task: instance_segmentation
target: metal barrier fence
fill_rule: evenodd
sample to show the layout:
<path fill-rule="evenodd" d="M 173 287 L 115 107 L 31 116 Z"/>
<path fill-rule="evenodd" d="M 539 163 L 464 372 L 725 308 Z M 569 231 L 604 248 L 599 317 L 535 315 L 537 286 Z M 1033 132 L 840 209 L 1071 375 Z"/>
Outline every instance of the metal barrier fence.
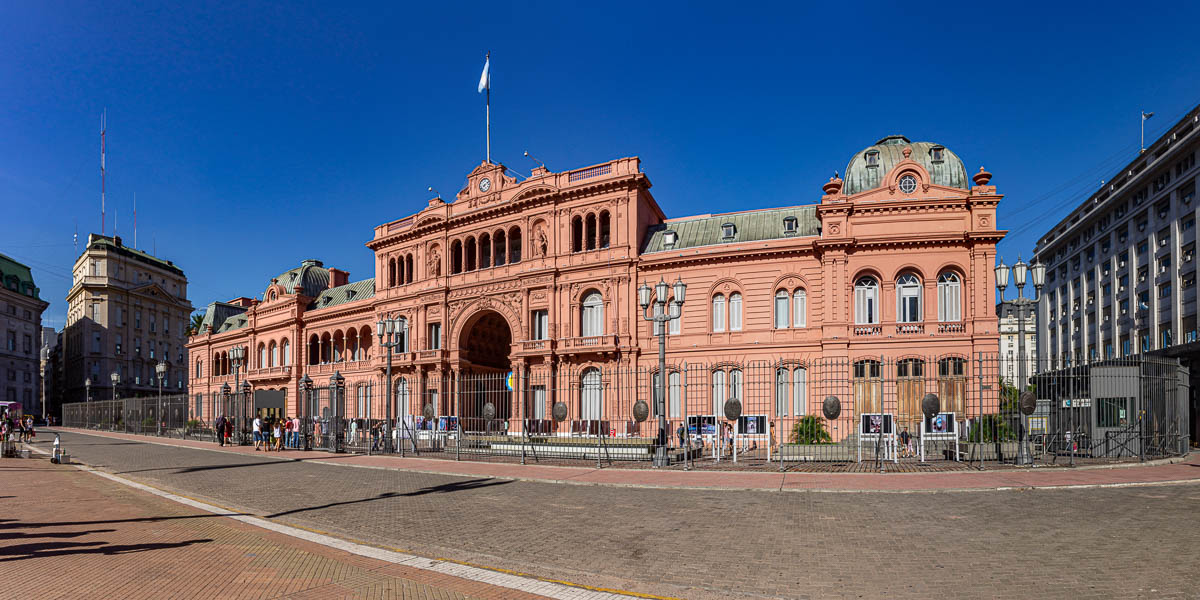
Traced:
<path fill-rule="evenodd" d="M 62 422 L 63 426 L 122 432 L 215 440 L 211 427 L 191 417 L 187 395 L 165 395 L 160 397 L 142 397 L 64 404 L 62 410 Z"/>
<path fill-rule="evenodd" d="M 767 361 L 667 364 L 666 398 L 658 398 L 658 367 L 537 366 L 514 372 L 465 373 L 438 378 L 425 376 L 419 389 L 396 386 L 392 420 L 348 418 L 344 397 L 334 406 L 329 389 L 316 389 L 306 403 L 298 439 L 288 445 L 332 451 L 433 455 L 462 459 L 501 457 L 523 461 L 586 461 L 600 465 L 651 460 L 660 446 L 676 466 L 786 469 L 837 468 L 884 471 L 924 464 L 953 468 L 1159 458 L 1188 453 L 1187 372 L 1175 359 L 1139 356 L 1068 367 L 1039 365 L 1023 391 L 1014 386 L 1011 365 L 995 355 L 921 357 L 912 355 L 895 358 L 828 358 Z M 64 423 L 154 434 L 153 417 L 145 418 L 154 398 L 64 406 Z M 186 415 L 186 398 L 172 396 L 172 403 Z"/>

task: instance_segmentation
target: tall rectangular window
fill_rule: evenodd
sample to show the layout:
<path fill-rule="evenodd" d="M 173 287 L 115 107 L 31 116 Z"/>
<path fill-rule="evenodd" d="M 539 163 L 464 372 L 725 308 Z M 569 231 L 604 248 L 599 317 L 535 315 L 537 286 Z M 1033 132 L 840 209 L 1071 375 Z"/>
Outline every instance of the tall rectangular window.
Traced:
<path fill-rule="evenodd" d="M 668 322 L 668 335 L 678 335 L 681 333 L 682 309 L 680 309 L 680 315 L 678 318 L 672 319 Z"/>
<path fill-rule="evenodd" d="M 669 405 L 668 410 L 669 412 L 668 417 L 674 419 L 681 418 L 682 412 L 682 398 L 681 375 L 678 371 L 669 372 L 668 381 L 668 399 Z"/>
<path fill-rule="evenodd" d="M 428 348 L 431 350 L 441 350 L 441 330 L 440 323 L 430 323 L 428 326 Z"/>
<path fill-rule="evenodd" d="M 789 293 L 785 290 L 778 290 L 774 297 L 774 327 L 777 329 L 786 329 L 789 325 Z"/>
<path fill-rule="evenodd" d="M 533 418 L 538 420 L 542 420 L 546 419 L 546 387 L 543 385 L 536 385 L 531 387 L 533 407 L 532 408 Z"/>
<path fill-rule="evenodd" d="M 101 334 L 98 332 L 93 332 L 93 339 L 92 352 L 97 353 L 101 352 Z"/>
<path fill-rule="evenodd" d="M 545 340 L 549 339 L 548 324 L 549 326 L 548 315 L 548 310 L 534 310 L 532 313 L 532 323 L 533 327 L 532 336 L 532 340 Z"/>
<path fill-rule="evenodd" d="M 742 331 L 742 310 L 743 302 L 741 293 L 732 293 L 729 299 L 729 327 L 731 331 Z"/>
<path fill-rule="evenodd" d="M 807 326 L 807 298 L 805 289 L 796 289 L 793 295 L 793 326 L 800 328 Z"/>
<path fill-rule="evenodd" d="M 712 320 L 714 332 L 721 332 L 725 331 L 725 296 L 722 294 L 716 294 L 712 300 Z"/>
<path fill-rule="evenodd" d="M 793 382 L 792 389 L 793 411 L 793 415 L 800 416 L 806 414 L 807 410 L 807 370 L 803 367 L 797 367 L 792 371 Z"/>

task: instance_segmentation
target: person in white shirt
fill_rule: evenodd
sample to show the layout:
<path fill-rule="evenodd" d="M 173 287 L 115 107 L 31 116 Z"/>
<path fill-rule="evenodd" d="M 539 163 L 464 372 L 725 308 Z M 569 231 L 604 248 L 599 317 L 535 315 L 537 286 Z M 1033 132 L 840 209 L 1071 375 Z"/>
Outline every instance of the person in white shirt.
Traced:
<path fill-rule="evenodd" d="M 265 442 L 262 433 L 262 421 L 257 415 L 252 422 L 254 447 L 256 451 L 260 451 L 260 443 Z"/>

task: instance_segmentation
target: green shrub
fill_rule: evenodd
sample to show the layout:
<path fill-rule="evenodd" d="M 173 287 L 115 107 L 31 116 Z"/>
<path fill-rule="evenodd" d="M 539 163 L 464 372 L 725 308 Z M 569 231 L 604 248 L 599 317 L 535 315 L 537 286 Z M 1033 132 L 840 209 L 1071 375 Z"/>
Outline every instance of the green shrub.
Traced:
<path fill-rule="evenodd" d="M 793 426 L 790 437 L 790 442 L 794 444 L 812 444 L 829 443 L 833 440 L 825 428 L 823 418 L 811 415 L 803 417 L 797 422 Z"/>

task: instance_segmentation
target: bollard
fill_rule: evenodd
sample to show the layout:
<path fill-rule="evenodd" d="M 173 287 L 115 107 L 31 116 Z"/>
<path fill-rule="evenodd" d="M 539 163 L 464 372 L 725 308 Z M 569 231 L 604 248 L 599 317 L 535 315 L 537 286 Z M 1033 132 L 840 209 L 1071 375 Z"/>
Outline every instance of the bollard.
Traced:
<path fill-rule="evenodd" d="M 61 444 L 60 434 L 55 433 L 55 438 L 53 444 L 53 450 L 51 458 L 51 462 L 54 464 L 61 464 L 62 449 Z"/>

